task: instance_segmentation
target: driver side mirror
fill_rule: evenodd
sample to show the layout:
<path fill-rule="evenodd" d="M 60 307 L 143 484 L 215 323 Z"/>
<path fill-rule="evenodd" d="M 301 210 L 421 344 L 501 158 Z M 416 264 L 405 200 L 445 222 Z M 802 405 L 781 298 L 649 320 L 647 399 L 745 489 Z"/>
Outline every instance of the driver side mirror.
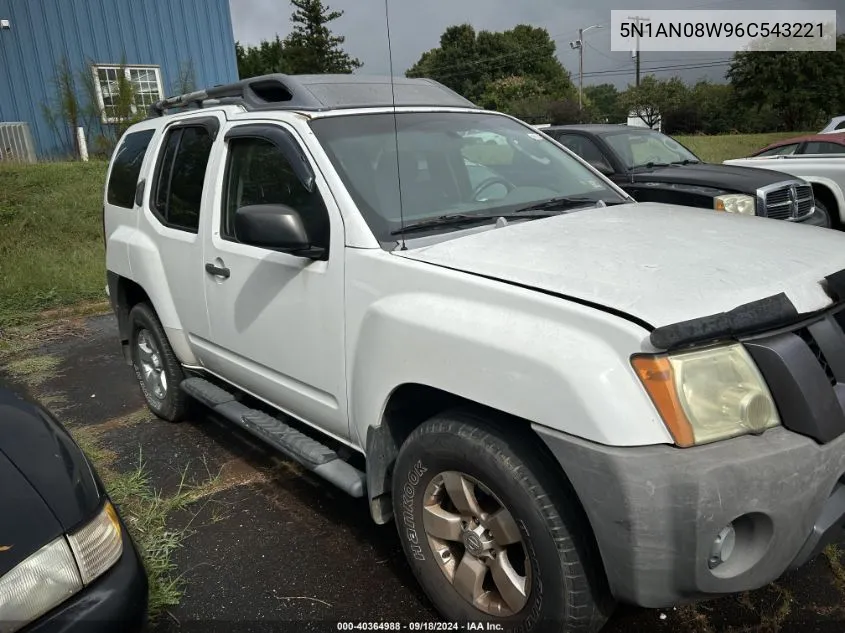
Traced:
<path fill-rule="evenodd" d="M 614 174 L 613 168 L 603 160 L 592 160 L 588 161 L 590 165 L 602 174 L 606 176 L 610 176 Z"/>
<path fill-rule="evenodd" d="M 288 253 L 312 259 L 320 259 L 326 250 L 319 247 L 312 247 L 308 234 L 301 217 L 295 209 L 281 204 L 258 204 L 241 207 L 236 211 L 234 226 L 235 236 L 239 242 L 250 245 Z"/>

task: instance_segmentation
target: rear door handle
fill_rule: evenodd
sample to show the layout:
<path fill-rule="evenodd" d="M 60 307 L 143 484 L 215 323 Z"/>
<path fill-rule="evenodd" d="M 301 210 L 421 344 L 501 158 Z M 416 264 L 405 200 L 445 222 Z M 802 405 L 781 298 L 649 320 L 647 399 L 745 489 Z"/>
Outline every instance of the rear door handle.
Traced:
<path fill-rule="evenodd" d="M 223 278 L 229 278 L 230 274 L 229 268 L 223 267 L 219 267 L 211 263 L 206 263 L 205 268 L 206 272 L 212 275 Z"/>

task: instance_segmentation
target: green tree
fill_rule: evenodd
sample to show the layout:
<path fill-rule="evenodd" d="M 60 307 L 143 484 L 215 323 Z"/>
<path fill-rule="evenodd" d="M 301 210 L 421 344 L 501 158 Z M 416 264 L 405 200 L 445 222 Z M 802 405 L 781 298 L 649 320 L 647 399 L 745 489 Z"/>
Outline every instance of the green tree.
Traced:
<path fill-rule="evenodd" d="M 294 10 L 291 19 L 294 31 L 283 41 L 283 55 L 290 73 L 299 74 L 314 73 L 312 74 L 333 73 L 349 74 L 364 65 L 361 61 L 348 55 L 341 47 L 346 37 L 333 34 L 327 25 L 343 15 L 343 11 L 332 10 L 320 0 L 291 0 Z"/>
<path fill-rule="evenodd" d="M 273 73 L 288 73 L 289 69 L 284 53 L 284 45 L 278 35 L 272 40 L 264 40 L 257 46 L 246 46 L 236 43 L 236 57 L 239 76 L 242 79 Z"/>
<path fill-rule="evenodd" d="M 497 110 L 510 113 L 515 104 L 527 100 L 534 100 L 547 96 L 544 87 L 535 78 L 522 76 L 512 76 L 495 80 L 489 83 L 485 92 L 481 97 L 480 105 L 488 109 Z"/>
<path fill-rule="evenodd" d="M 620 99 L 620 94 L 617 88 L 612 84 L 601 84 L 584 87 L 584 93 L 585 101 L 589 103 L 589 106 L 593 119 L 598 122 L 617 123 L 624 123 L 627 119 L 627 111 Z"/>
<path fill-rule="evenodd" d="M 845 75 L 841 72 L 845 64 L 845 35 L 840 35 L 837 39 L 836 51 L 810 51 L 776 52 L 760 50 L 736 53 L 726 75 L 738 97 L 747 103 L 755 104 L 757 112 L 769 108 L 779 115 L 782 129 L 795 130 L 815 127 L 820 121 L 845 110 Z"/>
<path fill-rule="evenodd" d="M 495 82 L 515 77 L 524 78 L 520 81 L 538 83 L 550 99 L 560 99 L 572 96 L 574 92 L 570 76 L 555 55 L 556 47 L 547 30 L 529 25 L 519 25 L 509 31 L 499 32 L 482 31 L 478 32 L 469 24 L 449 26 L 441 36 L 439 47 L 424 52 L 419 59 L 405 74 L 410 77 L 426 77 L 439 81 L 474 102 L 482 102 L 490 89 L 495 93 L 504 86 L 491 86 Z"/>
<path fill-rule="evenodd" d="M 620 96 L 620 101 L 627 111 L 636 113 L 649 127 L 657 124 L 661 117 L 678 108 L 686 99 L 688 92 L 686 85 L 677 77 L 666 80 L 659 80 L 652 75 L 648 75 L 642 79 L 639 86 L 631 86 Z"/>

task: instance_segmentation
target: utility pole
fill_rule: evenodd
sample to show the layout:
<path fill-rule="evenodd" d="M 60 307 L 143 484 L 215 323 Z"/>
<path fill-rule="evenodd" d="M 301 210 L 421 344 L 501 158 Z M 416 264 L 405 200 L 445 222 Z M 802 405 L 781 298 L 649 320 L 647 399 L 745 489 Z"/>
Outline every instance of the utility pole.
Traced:
<path fill-rule="evenodd" d="M 598 24 L 578 29 L 578 40 L 569 43 L 572 50 L 579 50 L 579 115 L 583 108 L 583 68 L 584 46 L 584 34 L 591 29 L 598 29 L 603 28 L 603 25 Z"/>
<path fill-rule="evenodd" d="M 638 86 L 640 85 L 640 42 L 640 23 L 644 21 L 650 21 L 650 18 L 647 18 L 639 16 L 629 16 L 628 19 L 635 22 L 636 24 L 635 30 L 636 42 L 634 50 L 631 54 L 635 57 L 636 69 L 636 76 L 635 85 Z"/>

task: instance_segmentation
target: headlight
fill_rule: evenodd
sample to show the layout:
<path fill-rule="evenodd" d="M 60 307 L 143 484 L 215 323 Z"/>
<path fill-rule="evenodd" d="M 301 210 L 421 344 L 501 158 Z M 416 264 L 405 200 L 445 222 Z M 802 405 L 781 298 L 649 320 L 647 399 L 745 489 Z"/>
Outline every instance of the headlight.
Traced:
<path fill-rule="evenodd" d="M 754 363 L 741 344 L 733 344 L 703 350 L 659 356 L 637 356 L 632 359 L 632 364 L 678 446 L 686 447 L 751 433 L 759 433 L 781 423 L 769 389 Z"/>
<path fill-rule="evenodd" d="M 23 561 L 0 579 L 0 631 L 8 633 L 24 626 L 64 601 L 82 588 L 82 583 L 71 551 L 63 535 L 42 548 Z"/>
<path fill-rule="evenodd" d="M 756 215 L 756 198 L 745 194 L 728 194 L 714 197 L 714 210 L 744 215 Z"/>
<path fill-rule="evenodd" d="M 66 600 L 113 566 L 122 553 L 121 529 L 116 512 L 111 503 L 107 502 L 96 518 L 72 534 L 58 538 L 34 553 L 0 578 L 0 633 L 11 633 L 39 617 Z"/>

